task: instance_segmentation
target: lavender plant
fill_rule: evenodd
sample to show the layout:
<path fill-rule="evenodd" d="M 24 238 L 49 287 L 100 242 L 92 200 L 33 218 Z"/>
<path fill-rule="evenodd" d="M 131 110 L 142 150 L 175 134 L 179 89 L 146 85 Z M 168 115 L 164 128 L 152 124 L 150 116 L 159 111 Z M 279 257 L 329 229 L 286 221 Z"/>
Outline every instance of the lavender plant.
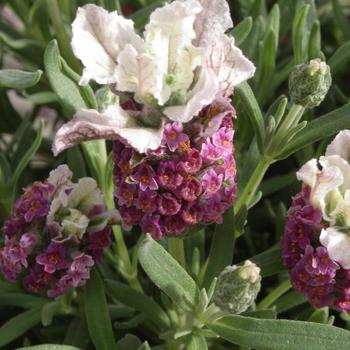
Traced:
<path fill-rule="evenodd" d="M 349 245 L 348 193 L 350 128 L 349 112 L 350 6 L 343 0 L 236 0 L 183 0 L 165 1 L 143 0 L 4 0 L 0 6 L 0 112 L 0 348 L 37 350 L 246 349 L 348 349 L 350 340 Z"/>

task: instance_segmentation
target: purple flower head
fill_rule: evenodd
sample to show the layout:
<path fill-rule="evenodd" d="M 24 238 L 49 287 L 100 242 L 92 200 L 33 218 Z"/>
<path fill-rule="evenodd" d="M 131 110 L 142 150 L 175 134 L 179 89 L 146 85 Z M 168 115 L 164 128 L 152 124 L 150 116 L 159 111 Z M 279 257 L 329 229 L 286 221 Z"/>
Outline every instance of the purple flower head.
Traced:
<path fill-rule="evenodd" d="M 223 153 L 227 154 L 231 154 L 233 149 L 233 136 L 234 132 L 232 129 L 222 128 L 221 127 L 213 136 L 213 145 L 215 146 L 223 149 Z"/>
<path fill-rule="evenodd" d="M 119 153 L 112 158 L 115 160 L 114 183 L 116 187 L 115 196 L 118 202 L 123 227 L 128 230 L 138 225 L 144 233 L 148 232 L 156 238 L 160 238 L 167 235 L 177 235 L 193 231 L 200 225 L 222 222 L 222 216 L 225 210 L 231 207 L 236 198 L 236 164 L 233 157 L 233 120 L 234 111 L 228 99 L 218 97 L 216 101 L 202 110 L 199 115 L 189 122 L 183 124 L 170 122 L 166 125 L 161 146 L 155 150 L 146 150 L 145 154 L 139 153 L 129 145 L 117 143 L 115 152 Z M 123 193 L 124 189 L 130 190 L 130 183 L 139 188 L 137 193 Z M 123 151 L 129 149 L 129 154 Z"/>
<path fill-rule="evenodd" d="M 178 188 L 177 194 L 179 197 L 185 200 L 190 202 L 196 200 L 201 194 L 202 190 L 202 186 L 199 180 L 198 180 L 194 177 L 189 177 L 185 179 L 185 180 L 179 189 Z"/>
<path fill-rule="evenodd" d="M 44 266 L 44 270 L 49 273 L 53 273 L 57 270 L 65 269 L 67 266 L 66 251 L 63 245 L 55 243 L 51 243 L 48 248 L 45 252 L 37 256 L 36 259 L 37 264 L 42 265 Z"/>
<path fill-rule="evenodd" d="M 207 138 L 206 142 L 202 144 L 201 153 L 200 153 L 204 160 L 208 162 L 212 162 L 217 160 L 221 158 L 223 155 L 223 149 L 219 147 L 214 146 L 212 143 L 210 138 Z"/>
<path fill-rule="evenodd" d="M 162 193 L 158 198 L 158 210 L 160 214 L 167 216 L 171 216 L 176 214 L 180 211 L 181 207 L 181 203 L 180 202 L 173 194 L 169 193 Z"/>
<path fill-rule="evenodd" d="M 142 218 L 141 225 L 143 232 L 151 234 L 152 238 L 158 239 L 162 237 L 163 233 L 160 226 L 160 216 L 158 215 L 147 214 Z"/>
<path fill-rule="evenodd" d="M 174 190 L 178 188 L 181 184 L 183 181 L 183 177 L 177 172 L 176 167 L 176 163 L 173 161 L 161 161 L 158 166 L 157 171 L 157 179 L 159 186 L 160 186 L 165 189 L 170 190 Z"/>
<path fill-rule="evenodd" d="M 202 162 L 202 157 L 200 153 L 197 149 L 190 149 L 189 151 L 185 153 L 185 155 L 180 162 L 177 167 L 180 171 L 190 174 L 194 174 L 196 173 L 201 169 L 203 161 Z"/>
<path fill-rule="evenodd" d="M 131 176 L 131 179 L 139 184 L 140 188 L 142 191 L 146 191 L 146 189 L 154 190 L 158 190 L 158 185 L 155 179 L 156 179 L 156 175 L 153 169 L 150 165 L 145 164 L 141 164 L 138 168 L 135 174 Z"/>
<path fill-rule="evenodd" d="M 130 206 L 133 202 L 137 195 L 137 186 L 132 184 L 124 183 L 121 184 L 121 185 L 116 188 L 115 193 L 114 193 L 116 198 L 118 199 L 118 203 L 120 206 L 124 205 L 128 205 Z"/>
<path fill-rule="evenodd" d="M 203 196 L 207 198 L 211 197 L 214 194 L 221 188 L 222 183 L 223 179 L 223 175 L 222 174 L 218 175 L 213 168 L 210 168 L 204 175 L 202 179 L 202 184 L 204 191 L 204 192 Z"/>
<path fill-rule="evenodd" d="M 185 143 L 189 140 L 188 136 L 184 133 L 183 132 L 183 127 L 181 123 L 175 122 L 173 123 L 169 123 L 165 125 L 164 132 L 164 142 L 168 147 L 171 152 L 174 152 L 181 144 Z"/>
<path fill-rule="evenodd" d="M 302 207 L 295 213 L 295 216 L 298 221 L 299 220 L 307 225 L 311 225 L 316 226 L 320 224 L 322 220 L 322 214 L 320 210 L 316 209 L 315 209 L 310 205 L 306 205 Z"/>
<path fill-rule="evenodd" d="M 136 207 L 146 213 L 153 213 L 157 208 L 157 192 L 155 191 L 145 190 L 147 191 L 139 191 L 138 199 L 135 201 Z"/>

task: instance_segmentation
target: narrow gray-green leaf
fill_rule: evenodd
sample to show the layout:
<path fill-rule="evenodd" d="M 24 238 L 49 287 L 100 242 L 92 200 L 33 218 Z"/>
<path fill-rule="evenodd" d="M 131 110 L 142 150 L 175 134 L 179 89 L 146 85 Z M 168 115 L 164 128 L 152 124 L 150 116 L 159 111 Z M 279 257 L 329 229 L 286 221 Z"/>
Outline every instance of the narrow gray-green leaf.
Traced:
<path fill-rule="evenodd" d="M 190 337 L 186 347 L 187 350 L 207 350 L 208 348 L 207 343 L 204 337 L 200 335 L 192 334 Z"/>
<path fill-rule="evenodd" d="M 350 342 L 350 331 L 327 325 L 323 325 L 315 323 L 285 320 L 265 320 L 257 319 L 235 315 L 226 316 L 215 322 L 209 326 L 216 334 L 232 343 L 257 349 L 272 350 L 332 350 L 348 350 Z"/>
<path fill-rule="evenodd" d="M 232 263 L 234 248 L 235 241 L 234 230 L 235 228 L 234 211 L 232 207 L 225 212 L 223 224 L 216 225 L 214 234 L 212 239 L 211 246 L 208 258 L 204 277 L 203 286 L 204 288 L 208 289 L 212 282 L 214 278 L 218 276 L 224 268 Z"/>
<path fill-rule="evenodd" d="M 23 155 L 16 168 L 14 172 L 13 176 L 11 180 L 11 184 L 15 189 L 16 187 L 19 179 L 22 173 L 35 154 L 39 148 L 41 144 L 42 140 L 43 126 L 43 122 L 41 122 L 36 136 L 31 145 L 24 155 Z"/>
<path fill-rule="evenodd" d="M 171 255 L 159 244 L 149 236 L 141 243 L 139 251 L 139 259 L 143 268 L 151 280 L 164 292 L 179 306 L 184 309 L 188 310 L 189 306 L 185 301 L 185 299 L 195 305 L 199 295 L 199 290 L 195 282 L 191 277 Z"/>
<path fill-rule="evenodd" d="M 282 153 L 278 155 L 278 159 L 283 159 L 289 156 L 299 150 L 309 145 L 333 135 L 344 129 L 350 128 L 350 103 L 340 108 L 332 111 L 323 116 L 313 120 L 306 127 L 284 148 Z"/>
<path fill-rule="evenodd" d="M 252 17 L 247 17 L 237 25 L 234 29 L 229 32 L 229 35 L 232 35 L 235 39 L 235 44 L 239 47 L 245 40 L 249 34 L 252 28 L 253 24 L 253 22 Z"/>
<path fill-rule="evenodd" d="M 103 282 L 97 270 L 94 268 L 91 272 L 91 277 L 85 286 L 84 297 L 84 304 L 85 312 L 89 333 L 96 350 L 108 350 L 115 349 L 116 344 L 115 343 L 111 320 L 109 316 L 108 308 L 105 294 Z"/>
<path fill-rule="evenodd" d="M 77 112 L 77 111 L 87 107 L 87 106 L 80 92 L 79 88 L 74 81 L 70 78 L 63 74 L 61 70 L 62 66 L 60 59 L 60 54 L 58 46 L 56 40 L 52 40 L 48 45 L 45 51 L 44 57 L 45 73 L 48 78 L 53 90 L 55 91 L 66 110 L 68 115 L 71 116 Z"/>
<path fill-rule="evenodd" d="M 348 41 L 338 48 L 328 61 L 328 65 L 329 65 L 331 69 L 332 74 L 333 78 L 335 74 L 343 68 L 347 67 L 347 64 L 350 60 L 350 41 Z"/>
<path fill-rule="evenodd" d="M 15 69 L 4 69 L 0 71 L 0 87 L 16 89 L 23 89 L 31 87 L 37 84 L 41 77 L 42 73 L 41 69 L 35 72 L 28 72 Z"/>
<path fill-rule="evenodd" d="M 339 0 L 332 0 L 333 9 L 335 18 L 337 25 L 337 27 L 339 27 L 343 33 L 344 37 L 348 40 L 350 40 L 350 23 L 345 14 L 344 11 L 341 6 Z"/>
<path fill-rule="evenodd" d="M 39 323 L 41 319 L 41 307 L 37 307 L 39 308 L 32 309 L 19 314 L 9 320 L 0 327 L 0 348 L 13 341 L 24 334 L 30 329 Z"/>
<path fill-rule="evenodd" d="M 235 88 L 235 92 L 236 96 L 240 99 L 240 101 L 245 109 L 254 129 L 260 151 L 262 148 L 265 135 L 264 120 L 258 103 L 251 88 L 247 82 L 243 82 Z"/>
<path fill-rule="evenodd" d="M 309 42 L 308 53 L 308 58 L 311 59 L 318 58 L 320 57 L 321 49 L 321 38 L 320 23 L 318 20 L 313 23 L 311 30 Z"/>
<path fill-rule="evenodd" d="M 42 306 L 50 301 L 50 300 L 45 298 L 33 295 L 21 293 L 11 292 L 12 293 L 6 292 L 1 292 L 0 295 L 0 306 L 4 308 L 8 306 L 9 307 L 14 306 L 21 307 L 25 309 L 28 309 L 37 307 Z"/>
<path fill-rule="evenodd" d="M 133 289 L 122 283 L 115 281 L 110 280 L 106 280 L 105 283 L 107 287 L 108 294 L 115 298 L 122 303 L 135 309 L 140 312 L 144 313 L 147 317 L 163 330 L 164 330 L 170 327 L 170 321 L 168 316 L 162 308 L 150 297 L 138 291 Z"/>
<path fill-rule="evenodd" d="M 308 41 L 308 34 L 306 31 L 306 22 L 307 18 L 310 8 L 310 4 L 306 4 L 299 8 L 299 9 L 296 13 L 293 22 L 293 29 L 292 36 L 294 56 L 294 63 L 299 64 L 303 63 L 306 58 L 306 44 Z"/>

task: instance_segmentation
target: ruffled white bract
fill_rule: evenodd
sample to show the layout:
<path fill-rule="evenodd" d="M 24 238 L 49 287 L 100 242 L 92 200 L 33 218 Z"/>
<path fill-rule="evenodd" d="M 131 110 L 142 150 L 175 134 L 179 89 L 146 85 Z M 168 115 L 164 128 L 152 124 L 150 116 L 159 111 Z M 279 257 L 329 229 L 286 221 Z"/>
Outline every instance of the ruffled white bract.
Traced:
<path fill-rule="evenodd" d="M 78 9 L 77 16 L 72 26 L 73 35 L 72 44 L 74 53 L 82 62 L 85 68 L 80 83 L 85 85 L 91 78 L 100 84 L 112 84 L 114 90 L 132 95 L 135 101 L 143 105 L 161 112 L 163 118 L 179 122 L 188 122 L 199 113 L 202 108 L 209 104 L 219 95 L 230 95 L 236 85 L 253 76 L 255 67 L 234 44 L 234 40 L 226 35 L 225 31 L 232 26 L 228 5 L 225 0 L 176 0 L 166 6 L 156 9 L 151 15 L 142 38 L 134 31 L 133 22 L 120 16 L 115 12 L 109 12 L 95 5 L 87 5 Z M 140 152 L 157 149 L 160 144 L 162 132 L 162 123 L 156 128 L 146 128 L 147 132 L 136 131 L 145 128 L 131 114 L 121 110 L 118 106 L 110 106 L 104 114 L 87 110 L 79 111 L 74 119 L 59 131 L 54 144 L 54 153 L 56 154 L 78 142 L 99 138 L 115 138 L 120 137 Z M 136 142 L 132 142 L 136 137 L 140 139 Z M 154 125 L 151 119 L 149 125 Z"/>
<path fill-rule="evenodd" d="M 304 182 L 311 189 L 310 199 L 313 206 L 321 210 L 323 219 L 329 223 L 329 228 L 322 230 L 320 238 L 321 243 L 326 247 L 331 258 L 339 263 L 342 267 L 346 269 L 350 268 L 350 166 L 349 162 L 350 158 L 350 130 L 345 130 L 340 132 L 328 147 L 325 156 L 320 157 L 319 161 L 312 159 L 303 166 L 297 174 L 298 179 Z"/>

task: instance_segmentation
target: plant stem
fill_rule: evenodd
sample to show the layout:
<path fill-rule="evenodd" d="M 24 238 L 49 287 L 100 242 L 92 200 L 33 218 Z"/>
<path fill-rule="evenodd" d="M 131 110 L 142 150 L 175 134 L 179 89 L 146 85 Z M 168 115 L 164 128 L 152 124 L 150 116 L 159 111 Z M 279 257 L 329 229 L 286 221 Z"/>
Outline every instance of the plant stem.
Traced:
<path fill-rule="evenodd" d="M 177 260 L 182 267 L 186 268 L 186 261 L 185 257 L 184 244 L 182 239 L 169 237 L 167 241 L 168 245 L 168 250 L 171 255 Z"/>
<path fill-rule="evenodd" d="M 288 291 L 291 287 L 291 283 L 289 279 L 280 284 L 278 287 L 271 292 L 257 305 L 257 309 L 265 309 L 270 307 L 273 303 L 275 301 L 281 296 Z"/>
<path fill-rule="evenodd" d="M 237 214 L 240 210 L 245 204 L 248 206 L 255 194 L 257 189 L 259 186 L 268 168 L 273 161 L 269 158 L 262 156 L 256 168 L 250 178 L 243 191 L 239 197 L 234 207 L 235 214 Z"/>

